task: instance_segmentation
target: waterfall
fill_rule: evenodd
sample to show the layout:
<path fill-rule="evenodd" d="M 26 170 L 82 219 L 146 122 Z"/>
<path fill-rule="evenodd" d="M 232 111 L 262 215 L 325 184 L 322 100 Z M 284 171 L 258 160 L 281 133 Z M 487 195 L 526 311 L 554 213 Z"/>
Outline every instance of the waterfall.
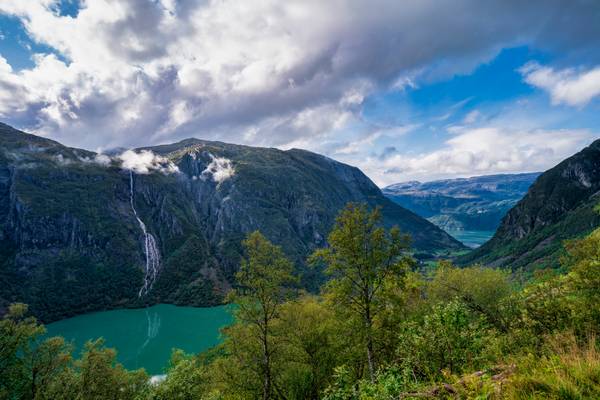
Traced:
<path fill-rule="evenodd" d="M 148 232 L 145 224 L 139 217 L 134 205 L 134 188 L 133 171 L 130 170 L 130 203 L 134 214 L 144 235 L 144 243 L 145 245 L 144 250 L 146 258 L 145 273 L 143 286 L 139 289 L 138 297 L 141 297 L 147 294 L 151 289 L 157 277 L 160 266 L 160 254 L 154 236 Z"/>

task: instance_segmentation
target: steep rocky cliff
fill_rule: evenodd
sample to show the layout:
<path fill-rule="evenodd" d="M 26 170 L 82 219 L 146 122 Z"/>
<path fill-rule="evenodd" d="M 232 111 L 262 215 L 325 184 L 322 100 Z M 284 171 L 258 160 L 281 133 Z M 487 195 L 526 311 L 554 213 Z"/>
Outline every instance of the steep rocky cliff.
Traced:
<path fill-rule="evenodd" d="M 336 214 L 349 200 L 381 207 L 386 225 L 396 225 L 413 236 L 413 244 L 418 251 L 431 253 L 461 249 L 461 245 L 434 225 L 388 200 L 360 170 L 307 151 L 258 148 L 190 139 L 174 144 L 141 149 L 111 158 L 83 150 L 68 148 L 56 142 L 30 135 L 0 124 L 0 307 L 16 300 L 30 303 L 34 313 L 46 321 L 97 309 L 161 302 L 194 305 L 218 304 L 232 283 L 240 255 L 240 242 L 246 233 L 258 229 L 285 251 L 296 263 L 307 287 L 319 282 L 315 272 L 302 267 L 304 258 L 317 247 L 323 246 Z M 157 276 L 147 274 L 147 255 L 155 250 L 159 268 Z M 150 289 L 138 296 L 145 281 Z"/>
<path fill-rule="evenodd" d="M 588 147 L 540 175 L 524 197 L 507 213 L 493 238 L 481 247 L 459 260 L 462 264 L 478 262 L 499 266 L 508 266 L 514 268 L 524 267 L 529 268 L 549 266 L 553 267 L 558 264 L 558 256 L 564 240 L 584 235 L 600 225 L 600 215 L 594 209 L 600 202 L 600 140 L 596 140 Z"/>

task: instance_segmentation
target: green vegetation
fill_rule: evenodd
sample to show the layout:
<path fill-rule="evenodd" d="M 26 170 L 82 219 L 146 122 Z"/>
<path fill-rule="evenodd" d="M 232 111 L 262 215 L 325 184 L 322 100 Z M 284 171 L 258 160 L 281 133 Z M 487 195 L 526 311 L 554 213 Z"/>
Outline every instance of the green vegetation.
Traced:
<path fill-rule="evenodd" d="M 157 171 L 133 175 L 133 202 L 140 218 L 155 238 L 160 253 L 161 269 L 151 291 L 145 296 L 138 298 L 139 289 L 143 284 L 145 257 L 143 236 L 132 210 L 130 176 L 117 157 L 98 162 L 96 154 L 24 133 L 0 123 L 0 315 L 13 303 L 27 303 L 31 313 L 45 323 L 92 311 L 166 303 L 189 306 L 221 305 L 234 281 L 243 251 L 241 243 L 247 232 L 258 230 L 267 238 L 282 248 L 301 276 L 301 287 L 316 293 L 325 279 L 320 270 L 308 268 L 305 261 L 314 250 L 323 246 L 337 214 L 348 202 L 367 202 L 371 208 L 380 206 L 386 226 L 397 225 L 412 236 L 414 247 L 426 255 L 464 249 L 460 243 L 432 224 L 385 198 L 377 186 L 358 169 L 303 150 L 285 151 L 189 139 L 173 144 L 147 148 L 173 163 L 180 173 L 164 174 Z M 236 173 L 219 183 L 204 173 L 214 157 L 229 159 Z"/>
<path fill-rule="evenodd" d="M 600 343 L 596 340 L 600 325 L 600 228 L 584 238 L 566 243 L 561 272 L 538 273 L 528 282 L 510 271 L 474 266 L 460 269 L 445 261 L 426 273 L 418 271 L 409 256 L 406 238 L 396 228 L 383 228 L 380 213 L 359 205 L 349 205 L 337 218 L 326 249 L 317 251 L 310 259 L 315 267 L 324 268 L 330 277 L 318 297 L 297 289 L 298 278 L 292 275 L 293 269 L 281 250 L 256 231 L 243 241 L 244 258 L 231 299 L 237 303 L 234 323 L 223 330 L 224 343 L 198 356 L 174 351 L 165 381 L 151 384 L 143 371 L 127 371 L 114 362 L 114 353 L 99 342 L 89 343 L 79 359 L 74 360 L 68 347 L 60 337 L 41 340 L 42 327 L 32 318 L 25 317 L 25 305 L 13 305 L 0 324 L 0 398 L 13 399 L 312 399 L 345 400 L 436 398 L 443 399 L 574 399 L 600 398 Z"/>

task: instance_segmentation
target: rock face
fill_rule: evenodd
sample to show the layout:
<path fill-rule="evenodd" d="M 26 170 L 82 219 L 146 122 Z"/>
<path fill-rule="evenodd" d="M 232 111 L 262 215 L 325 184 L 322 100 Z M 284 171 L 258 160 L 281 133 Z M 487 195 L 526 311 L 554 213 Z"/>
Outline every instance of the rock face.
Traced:
<path fill-rule="evenodd" d="M 589 146 L 541 175 L 531 187 L 524 198 L 520 201 L 507 213 L 493 238 L 481 247 L 459 260 L 462 263 L 482 262 L 493 265 L 531 268 L 535 267 L 554 266 L 558 265 L 558 254 L 561 250 L 563 241 L 584 235 L 600 225 L 600 215 L 594 209 L 600 200 L 600 139 Z"/>
<path fill-rule="evenodd" d="M 422 183 L 416 181 L 394 184 L 382 189 L 383 193 L 393 201 L 427 219 L 443 229 L 448 231 L 459 230 L 470 230 L 493 231 L 498 227 L 502 218 L 525 194 L 530 186 L 541 173 L 524 173 L 522 174 L 511 174 L 493 175 L 456 179 L 441 180 Z"/>
<path fill-rule="evenodd" d="M 432 224 L 384 197 L 379 189 L 358 169 L 306 151 L 257 148 L 191 139 L 174 144 L 137 150 L 151 150 L 161 161 L 147 171 L 139 169 L 131 176 L 124 163 L 83 150 L 68 148 L 56 142 L 24 133 L 0 124 L 0 309 L 15 300 L 29 303 L 34 313 L 45 322 L 88 311 L 121 306 L 132 306 L 160 302 L 191 305 L 210 305 L 219 303 L 232 283 L 241 253 L 240 242 L 247 233 L 258 229 L 287 253 L 296 263 L 308 288 L 320 281 L 314 271 L 304 268 L 305 257 L 316 248 L 324 245 L 337 213 L 349 200 L 382 207 L 385 225 L 396 225 L 413 236 L 413 245 L 420 252 L 436 252 L 462 249 L 462 245 Z M 141 226 L 132 209 L 132 204 L 148 232 L 155 239 L 160 258 L 160 271 L 147 294 L 137 297 L 144 282 L 147 245 Z"/>

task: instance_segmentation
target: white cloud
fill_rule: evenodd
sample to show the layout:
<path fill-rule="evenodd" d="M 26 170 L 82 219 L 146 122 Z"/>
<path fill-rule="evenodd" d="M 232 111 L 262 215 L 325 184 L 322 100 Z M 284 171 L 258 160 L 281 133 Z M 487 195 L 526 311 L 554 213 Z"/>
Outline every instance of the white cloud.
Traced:
<path fill-rule="evenodd" d="M 549 93 L 554 104 L 558 104 L 562 103 L 573 106 L 582 106 L 588 103 L 594 98 L 600 95 L 600 66 L 591 69 L 585 70 L 568 69 L 558 70 L 546 66 L 542 66 L 537 63 L 529 63 L 520 69 L 526 82 L 533 86 L 543 89 Z"/>
<path fill-rule="evenodd" d="M 531 43 L 543 46 L 560 35 L 562 49 L 583 48 L 586 43 L 598 43 L 600 29 L 590 8 L 593 2 L 572 3 L 561 0 L 534 0 L 518 5 L 511 1 L 447 0 L 349 0 L 255 1 L 207 0 L 85 0 L 76 17 L 60 16 L 56 11 L 59 0 L 0 0 L 0 12 L 19 18 L 33 41 L 52 47 L 58 55 L 36 54 L 33 68 L 17 71 L 0 55 L 0 120 L 71 145 L 90 149 L 147 146 L 194 136 L 231 142 L 282 148 L 300 147 L 328 154 L 362 166 L 381 183 L 404 174 L 382 174 L 377 163 L 391 171 L 404 168 L 411 175 L 435 174 L 437 162 L 444 173 L 462 174 L 471 165 L 479 171 L 494 171 L 518 165 L 525 155 L 541 153 L 568 155 L 565 150 L 549 148 L 534 128 L 503 130 L 494 137 L 481 131 L 470 138 L 496 144 L 485 150 L 449 141 L 438 151 L 409 156 L 401 146 L 403 129 L 384 131 L 365 122 L 362 106 L 367 96 L 382 89 L 407 90 L 456 73 L 465 73 L 497 54 L 502 47 Z M 524 76 L 557 96 L 555 101 L 581 105 L 597 95 L 595 69 L 584 71 L 546 71 L 539 65 Z M 148 153 L 129 153 L 118 160 L 131 170 L 170 169 Z M 439 120 L 451 119 L 470 98 L 448 109 Z M 384 162 L 369 154 L 381 153 L 382 147 L 400 149 L 387 155 Z M 516 146 L 522 135 L 540 139 L 537 147 L 533 143 Z M 472 128 L 482 120 L 472 113 L 463 122 Z M 454 139 L 469 137 L 464 127 L 454 127 Z M 551 80 L 555 78 L 569 88 L 558 90 Z M 578 38 L 580 26 L 587 27 L 585 41 Z M 505 158 L 497 154 L 503 145 L 508 148 Z M 406 117 L 405 125 L 421 121 Z M 225 164 L 217 170 L 229 171 Z"/>
<path fill-rule="evenodd" d="M 439 149 L 431 152 L 413 155 L 397 154 L 383 160 L 377 159 L 368 159 L 359 164 L 367 174 L 379 184 L 383 186 L 393 183 L 412 180 L 428 180 L 447 177 L 483 175 L 497 173 L 511 173 L 525 171 L 544 171 L 578 151 L 595 137 L 590 132 L 581 130 L 513 130 L 494 127 L 462 128 Z"/>
<path fill-rule="evenodd" d="M 416 129 L 420 125 L 416 124 L 412 124 L 410 125 L 399 126 L 384 128 L 379 128 L 363 137 L 344 144 L 340 147 L 337 148 L 332 152 L 336 155 L 350 155 L 368 152 L 373 150 L 373 147 L 378 140 L 384 137 L 391 139 L 396 139 Z"/>
<path fill-rule="evenodd" d="M 80 160 L 86 163 L 94 163 L 103 166 L 109 166 L 112 162 L 113 159 L 107 155 L 100 153 L 99 153 L 91 157 L 80 157 Z"/>
<path fill-rule="evenodd" d="M 512 2 L 412 0 L 405 1 L 379 0 L 371 2 L 357 0 L 255 1 L 94 0 L 84 2 L 76 17 L 60 16 L 56 11 L 59 0 L 0 0 L 0 12 L 18 17 L 33 40 L 53 48 L 68 61 L 49 55 L 36 55 L 34 68 L 14 72 L 0 61 L 0 118 L 74 146 L 89 148 L 150 145 L 198 135 L 211 139 L 239 141 L 255 127 L 259 128 L 258 143 L 277 146 L 315 141 L 314 130 L 284 129 L 293 121 L 307 126 L 306 116 L 325 122 L 320 124 L 338 129 L 340 123 L 350 121 L 348 114 L 358 114 L 365 96 L 380 87 L 410 87 L 416 85 L 415 76 L 433 69 L 437 76 L 469 71 L 481 61 L 491 58 L 501 46 L 542 36 L 539 31 L 561 8 L 561 1 L 533 1 L 519 7 L 517 16 Z M 568 7 L 573 20 L 588 13 L 585 6 Z M 552 27 L 568 35 L 572 23 L 564 26 L 559 21 Z M 315 112 L 334 114 L 317 116 Z"/>
<path fill-rule="evenodd" d="M 180 172 L 177 166 L 169 160 L 148 150 L 143 150 L 139 152 L 136 152 L 132 150 L 127 150 L 117 157 L 121 162 L 121 168 L 132 171 L 139 174 L 147 174 L 153 171 L 161 172 L 167 174 Z"/>
<path fill-rule="evenodd" d="M 467 113 L 468 114 L 464 117 L 463 122 L 465 124 L 472 124 L 478 121 L 481 116 L 481 115 L 480 111 L 476 110 L 474 110 Z"/>
<path fill-rule="evenodd" d="M 233 166 L 232 161 L 226 158 L 222 157 L 217 157 L 209 153 L 211 161 L 207 166 L 203 172 L 202 170 L 201 177 L 206 178 L 211 177 L 214 181 L 220 184 L 225 180 L 233 176 L 235 172 Z"/>
<path fill-rule="evenodd" d="M 93 159 L 94 162 L 101 165 L 106 166 L 110 165 L 111 161 L 111 158 L 108 156 L 104 154 L 97 154 Z"/>

